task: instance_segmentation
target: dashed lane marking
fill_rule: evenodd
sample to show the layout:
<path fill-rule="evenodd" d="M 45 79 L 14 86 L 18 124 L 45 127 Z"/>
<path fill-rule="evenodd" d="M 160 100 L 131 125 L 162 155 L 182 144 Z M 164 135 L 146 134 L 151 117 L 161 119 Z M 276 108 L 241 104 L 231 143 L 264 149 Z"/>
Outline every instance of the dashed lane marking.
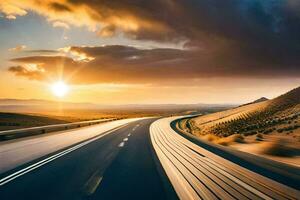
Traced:
<path fill-rule="evenodd" d="M 121 142 L 118 146 L 119 147 L 123 147 L 125 144 L 125 142 Z"/>

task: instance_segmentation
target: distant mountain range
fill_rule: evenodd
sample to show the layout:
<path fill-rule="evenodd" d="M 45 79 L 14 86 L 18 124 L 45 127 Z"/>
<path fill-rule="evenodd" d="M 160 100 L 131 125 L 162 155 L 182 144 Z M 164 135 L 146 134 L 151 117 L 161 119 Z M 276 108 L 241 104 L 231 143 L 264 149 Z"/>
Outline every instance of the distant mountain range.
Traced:
<path fill-rule="evenodd" d="M 77 103 L 58 101 L 41 100 L 37 99 L 0 99 L 0 106 L 43 106 L 60 105 L 82 107 L 91 107 L 95 106 L 95 104 L 89 103 Z"/>
<path fill-rule="evenodd" d="M 0 99 L 0 110 L 3 112 L 31 112 L 48 111 L 52 111 L 58 108 L 61 108 L 65 110 L 78 110 L 82 109 L 89 110 L 134 110 L 132 109 L 139 110 L 173 110 L 171 109 L 178 110 L 193 110 L 203 108 L 207 108 L 234 107 L 237 105 L 219 104 L 206 104 L 202 103 L 196 104 L 136 104 L 114 105 L 107 105 L 88 103 L 81 103 L 63 102 L 43 100 L 33 99 Z"/>

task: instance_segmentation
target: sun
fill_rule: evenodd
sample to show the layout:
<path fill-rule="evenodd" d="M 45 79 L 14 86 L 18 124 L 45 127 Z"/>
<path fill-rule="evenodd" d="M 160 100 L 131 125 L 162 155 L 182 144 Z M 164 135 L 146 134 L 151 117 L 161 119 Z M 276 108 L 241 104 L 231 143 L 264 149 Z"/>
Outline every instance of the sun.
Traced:
<path fill-rule="evenodd" d="M 58 97 L 63 97 L 67 94 L 69 90 L 69 86 L 65 83 L 62 81 L 58 81 L 54 83 L 53 83 L 51 87 L 51 89 L 54 95 Z"/>

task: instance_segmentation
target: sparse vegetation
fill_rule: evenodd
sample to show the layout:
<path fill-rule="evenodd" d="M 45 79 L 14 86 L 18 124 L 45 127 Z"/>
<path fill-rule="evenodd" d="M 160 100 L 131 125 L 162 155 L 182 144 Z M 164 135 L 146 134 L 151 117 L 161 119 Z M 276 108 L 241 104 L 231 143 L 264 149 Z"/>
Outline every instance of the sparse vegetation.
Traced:
<path fill-rule="evenodd" d="M 210 120 L 201 120 L 198 118 L 192 119 L 188 121 L 192 133 L 196 135 L 204 135 L 208 133 L 213 134 L 219 137 L 227 137 L 236 134 L 242 134 L 246 136 L 258 134 L 258 133 L 265 134 L 269 134 L 275 131 L 279 133 L 289 133 L 299 128 L 300 124 L 298 123 L 300 116 L 300 88 L 297 88 L 284 95 L 278 97 L 272 100 L 256 103 L 239 107 L 219 114 L 219 116 L 212 114 L 212 117 L 206 117 Z"/>
<path fill-rule="evenodd" d="M 244 143 L 245 141 L 244 142 L 244 137 L 242 135 L 238 134 L 235 134 L 227 137 L 219 138 L 220 139 L 216 140 L 216 143 L 224 146 L 228 146 L 230 144 L 234 142 L 239 143 Z"/>
<path fill-rule="evenodd" d="M 220 112 L 215 113 L 186 120 L 182 125 L 186 124 L 190 133 L 203 139 L 211 142 L 225 146 L 229 146 L 249 153 L 258 154 L 262 156 L 282 162 L 299 165 L 300 145 L 300 87 L 289 92 L 274 99 L 255 103 L 246 104 L 239 107 Z"/>

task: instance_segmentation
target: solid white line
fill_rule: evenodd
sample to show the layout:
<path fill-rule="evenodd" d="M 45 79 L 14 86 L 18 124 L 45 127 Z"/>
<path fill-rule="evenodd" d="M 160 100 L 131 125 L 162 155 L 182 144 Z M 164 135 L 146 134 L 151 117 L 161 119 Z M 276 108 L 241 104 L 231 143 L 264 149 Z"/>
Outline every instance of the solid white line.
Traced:
<path fill-rule="evenodd" d="M 0 183 L 0 187 L 1 186 L 21 176 L 29 172 L 34 170 L 35 169 L 40 167 L 58 158 L 75 150 L 81 147 L 81 146 L 78 147 L 69 151 L 65 152 L 64 153 L 47 160 L 47 161 L 41 163 L 37 163 L 33 165 L 35 166 L 29 166 L 32 167 L 27 170 L 22 171 L 24 172 L 18 173 L 14 176 L 13 176 L 10 178 Z"/>
<path fill-rule="evenodd" d="M 65 152 L 66 151 L 70 151 L 75 148 L 77 147 L 75 146 L 71 148 L 57 154 L 51 156 L 45 159 L 38 162 L 27 167 L 12 174 L 6 177 L 1 179 L 0 181 L 0 185 L 2 185 L 2 182 L 5 181 L 5 180 L 10 178 L 23 172 L 24 171 L 29 170 L 31 168 L 37 166 L 35 165 L 39 165 L 58 156 L 59 156 Z"/>
<path fill-rule="evenodd" d="M 61 152 L 51 156 L 38 162 L 31 165 L 12 174 L 1 179 L 0 182 L 0 186 L 2 186 L 11 181 L 25 174 L 50 162 L 79 148 L 88 144 L 93 141 L 94 141 L 111 133 L 127 125 L 128 124 L 126 124 L 119 127 L 109 131 L 97 137 L 81 143 L 75 146 L 65 150 Z"/>

